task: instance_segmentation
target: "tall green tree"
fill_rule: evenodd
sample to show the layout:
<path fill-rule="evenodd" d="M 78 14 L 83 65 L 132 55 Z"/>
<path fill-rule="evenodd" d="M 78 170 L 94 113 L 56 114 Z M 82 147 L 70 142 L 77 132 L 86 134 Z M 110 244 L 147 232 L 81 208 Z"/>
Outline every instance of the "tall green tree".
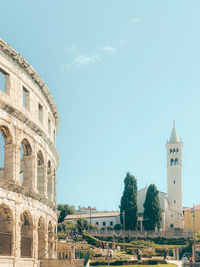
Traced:
<path fill-rule="evenodd" d="M 150 231 L 154 231 L 156 227 L 159 229 L 161 224 L 162 216 L 162 214 L 160 206 L 159 195 L 158 197 L 159 192 L 156 187 L 155 184 L 151 184 L 148 188 L 146 195 L 145 201 L 143 205 L 144 206 L 144 210 L 143 225 L 145 230 Z"/>
<path fill-rule="evenodd" d="M 64 221 L 64 218 L 67 216 L 65 215 L 71 214 L 75 214 L 76 212 L 74 206 L 71 206 L 67 204 L 58 204 L 57 207 L 58 211 L 60 212 L 59 215 L 58 221 L 59 223 Z"/>
<path fill-rule="evenodd" d="M 123 194 L 121 198 L 120 209 L 120 218 L 122 226 L 124 221 L 125 221 L 125 229 L 128 230 L 135 230 L 137 226 L 138 217 L 137 200 L 137 182 L 134 176 L 133 176 L 128 172 L 124 180 L 124 190 Z M 123 218 L 123 213 L 124 215 L 124 219 Z"/>

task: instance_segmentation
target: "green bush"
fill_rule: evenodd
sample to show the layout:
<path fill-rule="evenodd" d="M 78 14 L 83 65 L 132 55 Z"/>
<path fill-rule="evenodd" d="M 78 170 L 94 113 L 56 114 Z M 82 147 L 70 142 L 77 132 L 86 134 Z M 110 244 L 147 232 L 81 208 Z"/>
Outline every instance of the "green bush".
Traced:
<path fill-rule="evenodd" d="M 111 265 L 109 266 L 124 265 L 154 265 L 163 264 L 167 264 L 167 262 L 163 260 L 153 260 L 137 261 L 120 260 L 113 261 L 112 259 L 109 263 Z M 102 260 L 104 261 L 100 261 L 90 262 L 90 266 L 96 266 L 107 265 L 108 263 L 108 261 L 106 260 Z"/>
<path fill-rule="evenodd" d="M 60 232 L 57 234 L 59 239 L 65 239 L 66 238 L 66 234 L 62 232 Z"/>

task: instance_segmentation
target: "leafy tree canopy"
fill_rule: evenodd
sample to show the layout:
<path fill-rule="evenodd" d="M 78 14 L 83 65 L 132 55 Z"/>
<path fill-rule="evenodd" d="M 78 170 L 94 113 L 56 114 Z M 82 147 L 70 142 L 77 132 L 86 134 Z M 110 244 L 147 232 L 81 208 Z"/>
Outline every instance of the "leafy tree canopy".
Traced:
<path fill-rule="evenodd" d="M 75 214 L 76 212 L 74 206 L 71 206 L 67 204 L 59 204 L 58 203 L 57 208 L 60 212 L 58 220 L 59 223 L 64 221 L 64 218 L 67 216 L 65 215 L 71 214 Z"/>
<path fill-rule="evenodd" d="M 158 197 L 159 192 L 156 187 L 155 184 L 151 184 L 148 188 L 146 195 L 145 201 L 143 207 L 144 205 L 144 210 L 143 225 L 145 230 L 150 231 L 154 231 L 156 227 L 159 229 L 161 224 L 162 216 L 160 205 L 159 196 Z"/>
<path fill-rule="evenodd" d="M 88 230 L 89 226 L 89 224 L 87 220 L 83 218 L 78 218 L 80 219 L 77 219 L 76 225 L 79 232 L 80 233 L 82 233 L 83 230 Z"/>
<path fill-rule="evenodd" d="M 138 215 L 137 202 L 137 182 L 134 176 L 133 176 L 128 172 L 124 180 L 124 190 L 123 194 L 121 198 L 120 211 L 120 216 L 121 224 L 123 224 L 123 214 L 125 214 L 125 229 L 128 230 L 135 230 L 137 226 Z"/>

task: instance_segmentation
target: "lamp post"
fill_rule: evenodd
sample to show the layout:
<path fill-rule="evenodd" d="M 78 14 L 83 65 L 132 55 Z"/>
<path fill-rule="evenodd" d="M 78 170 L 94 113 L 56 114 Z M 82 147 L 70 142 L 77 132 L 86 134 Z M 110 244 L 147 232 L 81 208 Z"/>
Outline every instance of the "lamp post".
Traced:
<path fill-rule="evenodd" d="M 91 207 L 89 205 L 88 209 L 89 207 L 90 215 L 90 231 L 91 229 Z"/>
<path fill-rule="evenodd" d="M 123 249 L 125 252 L 125 211 L 122 212 L 123 218 L 123 242 L 124 244 Z"/>
<path fill-rule="evenodd" d="M 192 211 L 193 215 L 193 219 L 194 229 L 193 234 L 194 236 L 193 235 L 194 240 L 193 247 L 193 262 L 195 262 L 196 254 L 196 247 L 195 232 L 195 205 L 193 205 L 193 210 Z"/>

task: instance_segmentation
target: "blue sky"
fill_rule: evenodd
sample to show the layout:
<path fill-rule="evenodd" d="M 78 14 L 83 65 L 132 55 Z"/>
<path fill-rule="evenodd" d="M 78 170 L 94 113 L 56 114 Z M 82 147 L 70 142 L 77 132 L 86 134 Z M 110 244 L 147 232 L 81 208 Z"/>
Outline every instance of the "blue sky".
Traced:
<path fill-rule="evenodd" d="M 188 206 L 200 203 L 199 193 L 200 183 L 200 40 L 200 2 L 180 0 L 151 1 L 135 0 L 73 0 L 13 1 L 1 1 L 0 36 L 15 49 L 20 52 L 42 77 L 52 93 L 58 108 L 60 119 L 60 125 L 57 137 L 57 147 L 60 157 L 60 165 L 58 171 L 58 202 L 84 206 L 94 206 L 101 210 L 117 210 L 123 190 L 123 181 L 127 171 L 131 172 L 137 179 L 139 189 L 154 182 L 161 191 L 167 191 L 166 170 L 166 142 L 170 135 L 173 123 L 175 119 L 178 132 L 184 142 L 183 157 L 183 205 Z"/>

